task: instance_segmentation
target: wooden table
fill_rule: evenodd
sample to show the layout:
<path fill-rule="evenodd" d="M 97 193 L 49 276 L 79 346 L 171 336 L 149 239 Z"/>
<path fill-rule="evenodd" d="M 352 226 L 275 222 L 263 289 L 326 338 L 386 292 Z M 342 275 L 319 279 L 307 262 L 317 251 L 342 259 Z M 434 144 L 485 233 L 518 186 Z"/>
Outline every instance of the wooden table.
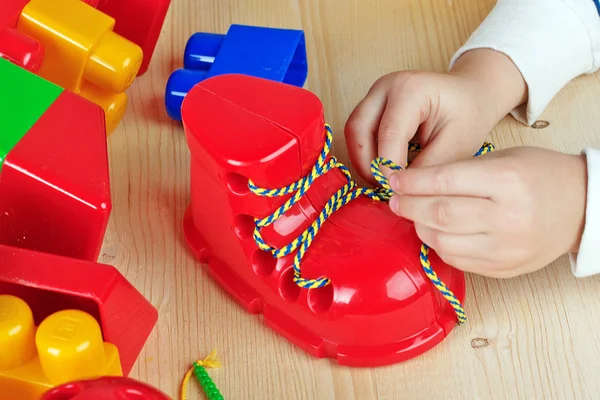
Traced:
<path fill-rule="evenodd" d="M 494 5 L 492 0 L 433 0 L 419 1 L 377 0 L 173 0 L 150 70 L 129 88 L 130 105 L 123 123 L 109 139 L 113 210 L 100 261 L 114 265 L 159 309 L 159 320 L 130 376 L 148 382 L 177 399 L 181 380 L 191 363 L 216 348 L 224 366 L 209 372 L 227 399 L 343 399 L 559 399 L 600 398 L 600 278 L 577 280 L 572 276 L 565 256 L 540 272 L 510 280 L 497 280 L 467 275 L 469 323 L 458 328 L 440 345 L 418 358 L 399 365 L 374 369 L 353 369 L 310 357 L 263 325 L 261 319 L 246 313 L 223 292 L 185 249 L 181 224 L 189 193 L 189 155 L 181 126 L 168 119 L 163 104 L 165 83 L 170 73 L 182 65 L 182 53 L 188 36 L 196 31 L 225 32 L 231 23 L 305 29 L 310 72 L 306 87 L 323 99 L 327 118 L 336 133 L 334 155 L 348 163 L 342 129 L 348 115 L 378 77 L 394 70 L 413 69 L 444 71 L 453 52 L 462 44 Z M 555 98 L 542 117 L 551 124 L 543 130 L 524 127 L 508 116 L 492 133 L 492 141 L 500 148 L 518 145 L 535 145 L 577 154 L 586 145 L 600 146 L 600 84 L 597 74 L 576 79 Z M 203 398 L 195 382 L 190 385 L 190 399 Z"/>

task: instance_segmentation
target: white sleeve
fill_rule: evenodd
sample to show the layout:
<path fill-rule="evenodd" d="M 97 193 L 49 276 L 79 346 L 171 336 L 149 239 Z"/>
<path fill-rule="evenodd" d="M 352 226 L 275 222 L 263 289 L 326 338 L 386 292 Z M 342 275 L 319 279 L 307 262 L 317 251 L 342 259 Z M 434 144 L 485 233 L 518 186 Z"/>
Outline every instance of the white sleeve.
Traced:
<path fill-rule="evenodd" d="M 573 272 L 576 277 L 586 277 L 600 273 L 600 150 L 588 148 L 584 150 L 587 160 L 587 166 L 588 180 L 586 206 L 585 226 L 578 253 L 569 255 Z"/>
<path fill-rule="evenodd" d="M 509 57 L 520 71 L 528 86 L 528 102 L 510 112 L 514 118 L 527 125 L 533 124 L 558 92 L 573 79 L 581 75 L 596 72 L 600 66 L 600 16 L 593 0 L 499 0 L 491 12 L 463 46 L 454 55 L 450 62 L 450 69 L 459 57 L 467 51 L 479 48 L 487 48 L 501 52 Z M 569 255 L 573 273 L 577 278 L 600 274 L 600 150 L 588 148 L 583 152 L 586 156 L 588 178 L 587 191 L 585 225 L 581 243 L 577 253 Z"/>
<path fill-rule="evenodd" d="M 528 87 L 528 102 L 510 112 L 516 120 L 528 125 L 533 124 L 557 93 L 568 83 L 579 75 L 593 73 L 600 67 L 600 17 L 593 0 L 498 0 L 495 6 L 482 23 L 472 34 L 466 43 L 455 53 L 450 62 L 450 69 L 459 57 L 467 51 L 479 48 L 487 48 L 502 52 L 510 58 L 520 71 Z"/>

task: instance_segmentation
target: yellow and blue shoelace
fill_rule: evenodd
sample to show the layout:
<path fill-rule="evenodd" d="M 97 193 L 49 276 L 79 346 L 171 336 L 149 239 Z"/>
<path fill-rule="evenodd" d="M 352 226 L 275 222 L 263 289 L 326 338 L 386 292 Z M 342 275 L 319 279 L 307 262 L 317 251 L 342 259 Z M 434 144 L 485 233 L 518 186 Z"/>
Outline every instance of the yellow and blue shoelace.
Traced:
<path fill-rule="evenodd" d="M 267 189 L 258 187 L 250 179 L 249 186 L 252 193 L 264 197 L 279 197 L 294 193 L 286 202 L 271 214 L 264 218 L 255 220 L 255 226 L 253 237 L 260 250 L 271 252 L 274 257 L 279 258 L 286 256 L 297 250 L 293 263 L 294 274 L 293 281 L 302 288 L 312 289 L 322 287 L 332 283 L 328 277 L 322 277 L 315 279 L 309 279 L 302 277 L 300 264 L 308 249 L 327 218 L 346 204 L 362 195 L 366 196 L 375 201 L 387 201 L 392 197 L 393 193 L 387 179 L 381 172 L 381 167 L 387 167 L 393 170 L 398 170 L 402 168 L 390 160 L 382 158 L 376 158 L 371 163 L 371 171 L 375 179 L 382 186 L 373 189 L 365 188 L 359 188 L 352 179 L 349 169 L 332 156 L 327 160 L 331 147 L 333 135 L 331 127 L 325 124 L 326 136 L 324 145 L 317 161 L 308 175 L 289 185 L 278 189 Z M 278 249 L 267 244 L 261 235 L 261 229 L 272 224 L 302 198 L 314 182 L 333 168 L 338 168 L 346 177 L 347 183 L 332 196 L 314 222 L 301 234 L 285 247 Z M 454 294 L 437 275 L 433 269 L 428 259 L 429 247 L 423 243 L 420 250 L 420 263 L 426 275 L 443 296 L 451 305 L 455 311 L 460 325 L 466 321 L 466 316 L 463 306 Z M 474 156 L 478 156 L 493 151 L 495 146 L 486 142 Z M 409 151 L 420 151 L 419 144 L 410 144 Z"/>

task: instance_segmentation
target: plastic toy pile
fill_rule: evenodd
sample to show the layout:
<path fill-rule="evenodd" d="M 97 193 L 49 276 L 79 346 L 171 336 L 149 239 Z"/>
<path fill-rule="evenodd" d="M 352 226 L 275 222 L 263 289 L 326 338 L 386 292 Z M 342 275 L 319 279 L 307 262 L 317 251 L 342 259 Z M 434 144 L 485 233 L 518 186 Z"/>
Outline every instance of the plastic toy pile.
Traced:
<path fill-rule="evenodd" d="M 456 324 L 464 322 L 464 275 L 447 265 L 419 241 L 410 222 L 392 217 L 385 204 L 390 191 L 379 167 L 398 167 L 376 159 L 372 170 L 382 187 L 374 189 L 358 188 L 346 167 L 329 154 L 333 138 L 319 98 L 304 88 L 308 73 L 305 38 L 302 30 L 232 25 L 225 34 L 195 33 L 186 44 L 182 68 L 173 72 L 165 86 L 165 110 L 171 118 L 182 123 L 191 156 L 191 200 L 182 226 L 189 247 L 220 285 L 250 313 L 263 313 L 265 322 L 287 339 L 316 357 L 330 357 L 345 365 L 372 366 L 395 363 L 417 356 L 444 340 Z M 121 123 L 127 104 L 127 88 L 148 70 L 171 0 L 3 0 L 0 9 L 0 119 L 4 128 L 0 141 L 0 395 L 1 399 L 170 399 L 154 387 L 127 377 L 158 318 L 157 310 L 114 267 L 97 262 L 112 208 L 106 138 Z M 224 398 L 206 370 L 220 365 L 214 353 L 192 365 L 183 383 L 181 396 L 185 399 L 188 379 L 195 377 L 208 399 Z"/>

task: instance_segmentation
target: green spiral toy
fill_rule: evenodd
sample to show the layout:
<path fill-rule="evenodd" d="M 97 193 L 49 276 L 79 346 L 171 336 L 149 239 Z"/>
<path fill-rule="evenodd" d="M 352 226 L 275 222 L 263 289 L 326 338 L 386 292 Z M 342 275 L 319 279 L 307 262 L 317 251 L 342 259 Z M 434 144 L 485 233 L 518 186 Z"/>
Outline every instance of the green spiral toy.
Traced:
<path fill-rule="evenodd" d="M 208 373 L 206 368 L 219 368 L 221 364 L 216 357 L 216 349 L 212 353 L 203 360 L 196 361 L 185 376 L 181 388 L 181 400 L 187 400 L 187 386 L 192 375 L 194 375 L 202 388 L 208 399 L 209 400 L 224 400 L 223 396 Z"/>

